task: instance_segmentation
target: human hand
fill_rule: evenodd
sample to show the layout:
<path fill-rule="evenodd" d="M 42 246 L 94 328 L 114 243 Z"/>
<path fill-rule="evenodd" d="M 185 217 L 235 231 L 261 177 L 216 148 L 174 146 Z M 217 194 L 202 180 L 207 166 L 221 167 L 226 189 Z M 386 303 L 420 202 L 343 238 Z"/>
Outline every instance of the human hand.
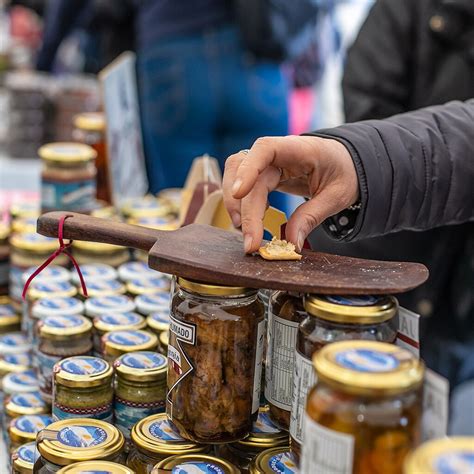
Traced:
<path fill-rule="evenodd" d="M 268 206 L 267 202 L 268 194 L 275 189 L 307 197 L 310 199 L 298 207 L 291 216 L 286 227 L 286 238 L 301 250 L 305 239 L 311 231 L 329 217 L 345 209 L 356 202 L 359 196 L 358 178 L 351 156 L 346 147 L 336 140 L 310 136 L 288 136 L 258 138 L 248 153 L 240 152 L 229 157 L 226 162 L 223 183 L 224 202 L 235 227 L 242 226 L 244 237 L 244 249 L 246 253 L 254 252 L 260 247 L 263 236 L 263 217 Z"/>

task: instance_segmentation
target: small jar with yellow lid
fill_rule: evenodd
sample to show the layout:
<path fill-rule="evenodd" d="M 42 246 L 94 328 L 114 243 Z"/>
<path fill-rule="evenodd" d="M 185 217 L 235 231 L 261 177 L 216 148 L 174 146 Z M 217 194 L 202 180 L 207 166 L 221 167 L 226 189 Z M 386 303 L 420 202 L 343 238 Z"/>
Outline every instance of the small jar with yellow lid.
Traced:
<path fill-rule="evenodd" d="M 38 432 L 50 425 L 52 423 L 52 419 L 50 415 L 42 414 L 40 415 L 23 415 L 12 420 L 8 426 L 9 444 L 8 448 L 9 448 L 11 452 L 23 444 L 35 441 Z"/>
<path fill-rule="evenodd" d="M 158 198 L 152 195 L 148 195 L 141 197 L 128 199 L 122 204 L 121 211 L 122 215 L 126 218 L 155 217 L 162 217 L 167 216 L 170 212 L 167 202 L 161 198 Z"/>
<path fill-rule="evenodd" d="M 153 277 L 151 278 L 142 278 L 131 281 L 126 284 L 128 294 L 134 297 L 141 295 L 150 294 L 154 294 L 160 292 L 168 293 L 170 289 L 170 281 L 168 278 L 160 277 Z"/>
<path fill-rule="evenodd" d="M 236 442 L 217 446 L 216 452 L 220 458 L 223 458 L 233 463 L 240 469 L 242 473 L 248 473 L 251 462 L 258 454 L 265 450 L 282 446 L 287 446 L 289 440 L 288 433 L 281 430 L 272 422 L 269 416 L 269 410 L 268 405 L 260 408 L 257 420 L 254 422 L 252 430 L 248 437 Z"/>
<path fill-rule="evenodd" d="M 424 373 L 424 364 L 410 352 L 391 344 L 369 341 L 342 341 L 325 346 L 312 357 L 318 377 L 317 385 L 308 394 L 304 424 L 304 439 L 301 464 L 302 474 L 312 474 L 323 469 L 327 472 L 351 472 L 355 474 L 398 474 L 402 472 L 404 457 L 419 444 L 422 407 L 422 388 Z"/>
<path fill-rule="evenodd" d="M 127 441 L 129 441 L 131 428 L 140 420 L 156 413 L 165 412 L 166 388 L 167 358 L 155 352 L 141 351 L 122 355 L 114 363 L 116 376 L 114 410 L 115 424 L 123 433 Z"/>
<path fill-rule="evenodd" d="M 0 336 L 0 354 L 8 355 L 13 354 L 23 354 L 28 352 L 31 350 L 31 346 L 26 335 L 21 332 L 16 332 L 12 333 L 6 333 Z"/>
<path fill-rule="evenodd" d="M 101 112 L 90 112 L 76 115 L 73 120 L 74 127 L 73 136 L 74 140 L 92 147 L 97 154 L 95 163 L 97 171 L 96 182 L 97 180 L 97 190 L 96 194 L 97 198 L 110 203 L 111 201 L 111 193 L 108 162 L 107 158 L 106 141 L 105 131 L 106 127 L 105 115 Z"/>
<path fill-rule="evenodd" d="M 114 267 L 101 263 L 90 263 L 81 265 L 81 272 L 86 283 L 88 290 L 91 283 L 97 281 L 116 280 L 118 276 L 117 272 Z M 77 272 L 74 272 L 71 276 L 72 282 L 79 288 L 81 284 L 79 276 Z"/>
<path fill-rule="evenodd" d="M 284 446 L 280 447 L 265 450 L 255 457 L 250 466 L 249 473 L 252 474 L 279 474 L 283 473 L 288 474 L 299 474 L 299 470 L 293 459 L 288 446 Z"/>
<path fill-rule="evenodd" d="M 65 358 L 76 356 L 89 355 L 92 350 L 92 324 L 89 319 L 79 315 L 67 315 L 65 316 L 53 315 L 47 317 L 39 322 L 38 326 L 39 330 L 39 344 L 37 356 L 38 366 L 38 375 L 40 386 L 40 391 L 43 397 L 48 403 L 52 402 L 53 369 L 56 363 Z"/>
<path fill-rule="evenodd" d="M 85 315 L 92 318 L 99 316 L 103 314 L 122 313 L 133 312 L 135 309 L 135 305 L 132 299 L 125 295 L 110 295 L 106 296 L 88 298 L 85 302 Z"/>
<path fill-rule="evenodd" d="M 175 426 L 169 420 L 165 414 L 158 414 L 147 417 L 138 422 L 132 429 L 131 435 L 133 446 L 127 458 L 127 466 L 134 470 L 135 474 L 149 474 L 157 463 L 171 456 L 183 454 L 200 453 L 209 453 L 212 446 L 195 444 L 181 437 Z"/>
<path fill-rule="evenodd" d="M 156 335 L 150 332 L 143 330 L 123 330 L 121 331 L 113 331 L 105 334 L 102 338 L 102 345 L 104 357 L 107 360 L 112 363 L 120 356 L 124 354 L 139 351 L 154 351 L 157 349 L 158 339 Z"/>
<path fill-rule="evenodd" d="M 159 342 L 158 351 L 163 354 L 166 355 L 168 354 L 169 338 L 169 330 L 165 331 L 164 331 L 159 334 Z"/>
<path fill-rule="evenodd" d="M 0 221 L 0 295 L 8 295 L 9 270 L 10 250 L 8 241 L 10 233 L 10 229 L 8 225 Z"/>
<path fill-rule="evenodd" d="M 113 390 L 112 386 L 113 370 L 109 363 L 102 359 L 88 356 L 78 356 L 65 359 L 57 363 L 54 368 L 53 403 L 52 411 L 54 420 L 70 420 L 74 418 L 93 418 L 99 420 L 111 421 L 113 417 Z"/>
<path fill-rule="evenodd" d="M 156 271 L 150 268 L 147 263 L 143 262 L 132 261 L 126 263 L 122 265 L 118 268 L 118 273 L 120 280 L 126 283 L 144 278 L 151 278 L 163 276 L 165 275 L 160 272 Z"/>
<path fill-rule="evenodd" d="M 35 464 L 34 474 L 50 474 L 58 472 L 62 468 L 82 461 L 109 461 L 119 463 L 123 463 L 123 453 L 124 439 L 122 434 L 116 427 L 105 421 L 87 418 L 78 418 L 71 420 L 57 421 L 49 425 L 47 429 L 39 433 L 37 439 L 37 447 L 41 456 Z"/>
<path fill-rule="evenodd" d="M 12 305 L 9 297 L 5 296 L 0 296 L 0 335 L 13 332 L 18 332 L 21 328 L 21 317 Z"/>
<path fill-rule="evenodd" d="M 170 302 L 171 296 L 169 291 L 166 292 L 158 291 L 159 292 L 147 293 L 139 295 L 135 298 L 135 302 L 137 309 L 137 311 L 145 316 L 149 316 L 151 314 L 155 312 L 167 312 L 169 315 Z"/>
<path fill-rule="evenodd" d="M 86 280 L 87 287 L 88 297 L 95 298 L 112 295 L 122 295 L 126 293 L 125 285 L 117 280 L 97 280 L 88 281 Z M 81 287 L 79 287 L 79 294 L 82 299 L 85 299 L 83 292 Z"/>
<path fill-rule="evenodd" d="M 269 413 L 274 423 L 282 429 L 289 430 L 293 388 L 293 376 L 295 361 L 295 350 L 299 324 L 306 314 L 303 305 L 303 295 L 280 291 L 276 291 L 270 296 L 267 329 L 267 342 L 265 376 L 265 397 L 269 405 Z"/>
<path fill-rule="evenodd" d="M 123 465 L 107 461 L 85 461 L 66 466 L 59 470 L 57 474 L 136 474 L 132 470 Z"/>
<path fill-rule="evenodd" d="M 158 474 L 162 472 L 176 472 L 182 474 L 192 474 L 199 471 L 220 473 L 225 474 L 238 474 L 241 472 L 238 467 L 227 461 L 211 455 L 203 454 L 187 454 L 183 455 L 173 456 L 162 461 L 157 464 L 152 471 L 153 474 Z"/>
<path fill-rule="evenodd" d="M 11 457 L 11 462 L 12 474 L 33 474 L 33 470 L 34 464 L 39 457 L 39 453 L 36 447 L 36 442 L 33 441 L 22 445 L 15 449 Z"/>
<path fill-rule="evenodd" d="M 392 343 L 396 340 L 398 324 L 397 318 L 398 310 L 398 303 L 396 299 L 390 296 L 366 296 L 308 295 L 304 303 L 306 314 L 299 324 L 296 346 L 295 357 L 294 381 L 290 422 L 291 447 L 298 454 L 303 438 L 303 426 L 305 403 L 308 392 L 316 382 L 316 374 L 313 367 L 312 360 L 313 354 L 326 345 L 337 341 L 352 340 L 367 340 Z"/>
<path fill-rule="evenodd" d="M 448 438 L 436 439 L 424 443 L 409 455 L 406 459 L 404 466 L 403 474 L 469 474 L 474 472 L 474 437 L 462 436 L 456 436 Z"/>
<path fill-rule="evenodd" d="M 131 312 L 127 312 L 125 313 L 106 313 L 94 318 L 93 322 L 94 328 L 94 350 L 95 354 L 102 357 L 103 353 L 102 342 L 102 336 L 106 333 L 114 331 L 135 330 L 145 329 L 147 325 L 145 318 L 137 313 Z"/>
<path fill-rule="evenodd" d="M 30 353 L 23 353 L 19 354 L 10 354 L 0 355 L 0 382 L 2 377 L 10 373 L 15 372 L 22 372 L 26 371 L 31 368 L 32 364 L 32 358 Z"/>
<path fill-rule="evenodd" d="M 36 415 L 47 414 L 50 412 L 50 408 L 46 402 L 42 398 L 39 392 L 31 392 L 27 393 L 15 393 L 6 398 L 4 402 L 3 425 L 4 427 L 8 427 L 12 419 L 25 415 Z"/>
<path fill-rule="evenodd" d="M 72 246 L 73 250 L 73 254 L 79 265 L 94 263 L 101 263 L 109 265 L 115 268 L 117 268 L 130 259 L 130 253 L 128 249 L 123 247 L 109 244 L 84 241 L 74 241 Z"/>
<path fill-rule="evenodd" d="M 88 212 L 93 208 L 96 196 L 96 170 L 94 162 L 98 154 L 90 146 L 78 143 L 60 142 L 44 145 L 38 150 L 38 154 L 42 160 L 41 187 L 41 206 L 43 211 L 58 210 Z"/>
<path fill-rule="evenodd" d="M 159 336 L 164 332 L 168 332 L 170 323 L 170 312 L 168 308 L 165 311 L 165 309 L 151 313 L 146 320 L 148 326 L 150 330 Z"/>
<path fill-rule="evenodd" d="M 222 443 L 238 441 L 250 433 L 259 408 L 262 363 L 264 344 L 264 309 L 255 289 L 215 285 L 179 278 L 172 301 L 170 320 L 170 337 L 168 349 L 168 388 L 167 413 L 182 435 L 195 442 L 206 443 Z"/>

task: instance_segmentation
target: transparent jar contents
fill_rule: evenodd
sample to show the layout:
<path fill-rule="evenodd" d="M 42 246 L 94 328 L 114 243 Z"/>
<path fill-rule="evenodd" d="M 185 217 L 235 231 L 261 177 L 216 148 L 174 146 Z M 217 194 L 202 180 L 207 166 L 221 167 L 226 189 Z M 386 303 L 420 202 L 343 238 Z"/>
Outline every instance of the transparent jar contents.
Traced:
<path fill-rule="evenodd" d="M 345 449 L 339 450 L 339 459 L 335 460 L 330 456 L 326 457 L 325 464 L 333 469 L 341 463 L 352 466 L 351 474 L 402 474 L 405 456 L 419 444 L 422 400 L 420 388 L 401 394 L 385 396 L 381 395 L 373 396 L 352 395 L 335 389 L 322 381 L 318 381 L 317 385 L 309 392 L 307 406 L 307 417 L 305 423 L 305 443 L 303 447 L 303 458 L 302 474 L 317 472 L 320 459 L 314 446 L 314 437 L 311 433 L 316 433 L 316 440 L 323 432 L 323 437 L 329 433 L 335 443 L 339 442 L 343 446 L 352 445 L 352 455 Z M 327 432 L 324 428 L 332 431 Z"/>
<path fill-rule="evenodd" d="M 173 296 L 168 353 L 168 389 L 167 412 L 183 437 L 199 443 L 222 443 L 240 440 L 251 431 L 252 421 L 258 410 L 260 391 L 261 361 L 263 351 L 264 329 L 263 306 L 254 290 L 237 296 L 203 296 L 183 289 L 178 282 L 177 292 Z"/>
<path fill-rule="evenodd" d="M 294 370 L 296 342 L 299 323 L 306 314 L 304 308 L 302 295 L 278 291 L 271 295 L 268 315 L 267 336 L 265 396 L 270 408 L 269 413 L 273 422 L 282 429 L 289 430 L 293 387 L 293 374 Z"/>

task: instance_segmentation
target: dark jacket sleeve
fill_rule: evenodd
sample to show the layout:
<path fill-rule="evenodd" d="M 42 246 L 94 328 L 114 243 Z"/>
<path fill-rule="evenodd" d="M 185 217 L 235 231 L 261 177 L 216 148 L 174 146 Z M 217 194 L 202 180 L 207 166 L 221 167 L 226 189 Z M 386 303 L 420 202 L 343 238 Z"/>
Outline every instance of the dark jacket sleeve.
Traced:
<path fill-rule="evenodd" d="M 474 139 L 474 99 L 466 102 L 451 102 L 445 105 L 431 107 L 395 116 L 385 120 L 373 120 L 344 125 L 336 128 L 314 132 L 318 136 L 337 139 L 349 149 L 355 164 L 360 184 L 361 207 L 353 231 L 344 237 L 345 241 L 376 236 L 402 230 L 424 230 L 440 226 L 463 223 L 474 219 L 474 153 L 472 144 Z"/>

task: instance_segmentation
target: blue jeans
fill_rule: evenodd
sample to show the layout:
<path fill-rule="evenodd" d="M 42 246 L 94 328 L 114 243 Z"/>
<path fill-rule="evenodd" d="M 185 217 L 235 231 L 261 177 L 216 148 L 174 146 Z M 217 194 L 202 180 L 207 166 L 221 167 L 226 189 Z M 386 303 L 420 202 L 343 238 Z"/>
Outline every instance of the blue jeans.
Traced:
<path fill-rule="evenodd" d="M 163 188 L 183 185 L 192 160 L 197 156 L 207 153 L 217 158 L 222 166 L 229 155 L 251 146 L 257 137 L 267 135 L 284 135 L 288 133 L 288 110 L 287 105 L 288 83 L 279 66 L 269 62 L 255 62 L 248 57 L 241 46 L 236 29 L 225 27 L 197 35 L 162 40 L 157 44 L 138 52 L 137 62 L 146 163 L 151 193 Z"/>

